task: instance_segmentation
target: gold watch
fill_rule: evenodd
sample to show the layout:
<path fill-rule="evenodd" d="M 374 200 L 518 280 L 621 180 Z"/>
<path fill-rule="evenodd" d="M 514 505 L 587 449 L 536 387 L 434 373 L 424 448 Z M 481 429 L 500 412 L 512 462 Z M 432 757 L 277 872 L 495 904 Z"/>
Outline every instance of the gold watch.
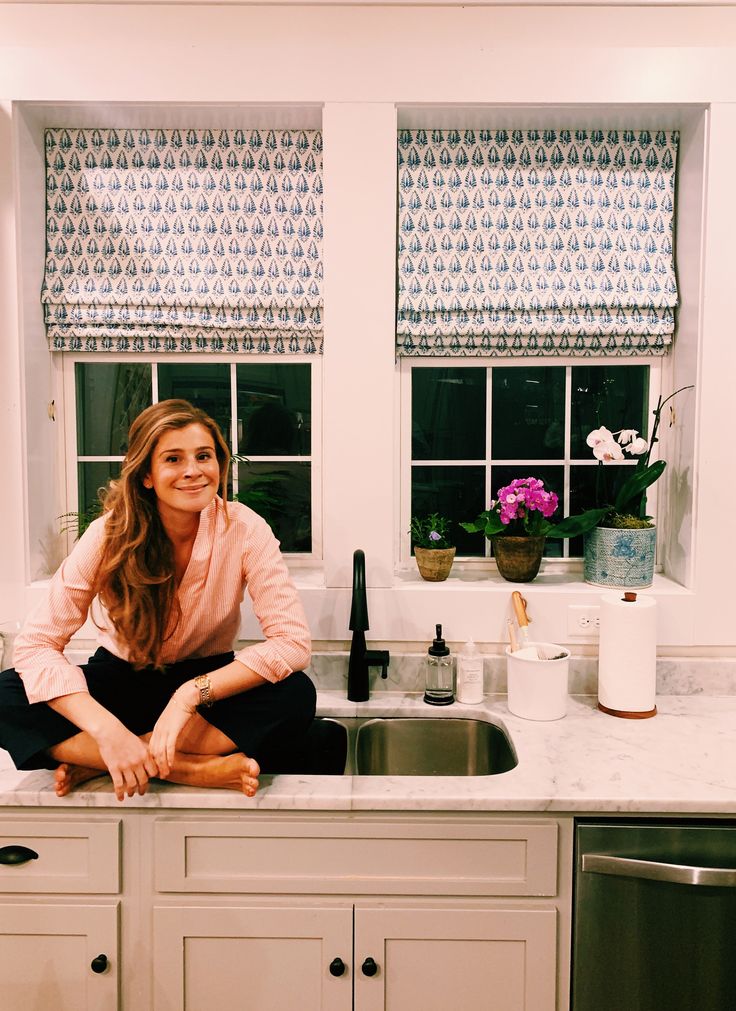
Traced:
<path fill-rule="evenodd" d="M 202 674 L 194 678 L 194 683 L 200 694 L 199 705 L 208 708 L 212 706 L 214 701 L 211 690 L 211 683 L 208 675 Z"/>

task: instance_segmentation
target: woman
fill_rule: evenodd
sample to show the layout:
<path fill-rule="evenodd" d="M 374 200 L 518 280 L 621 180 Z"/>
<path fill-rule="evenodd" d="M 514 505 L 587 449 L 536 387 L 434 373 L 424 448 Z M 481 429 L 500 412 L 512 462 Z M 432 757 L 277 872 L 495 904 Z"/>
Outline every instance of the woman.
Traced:
<path fill-rule="evenodd" d="M 117 799 L 145 793 L 150 776 L 182 784 L 235 788 L 252 797 L 257 790 L 260 767 L 277 766 L 286 743 L 304 736 L 314 715 L 315 689 L 302 669 L 310 659 L 310 637 L 303 610 L 274 537 L 267 523 L 244 505 L 225 501 L 230 454 L 215 421 L 185 400 L 167 400 L 146 409 L 133 422 L 120 478 L 109 486 L 102 516 L 91 524 L 52 579 L 47 599 L 15 640 L 15 669 L 0 674 L 0 742 L 20 769 L 55 766 L 55 792 L 62 797 L 84 780 L 109 771 Z M 100 647 L 87 664 L 76 667 L 62 655 L 70 637 L 81 627 L 92 604 L 92 617 L 98 627 Z M 240 606 L 246 585 L 266 640 L 234 653 L 231 648 L 240 626 Z"/>

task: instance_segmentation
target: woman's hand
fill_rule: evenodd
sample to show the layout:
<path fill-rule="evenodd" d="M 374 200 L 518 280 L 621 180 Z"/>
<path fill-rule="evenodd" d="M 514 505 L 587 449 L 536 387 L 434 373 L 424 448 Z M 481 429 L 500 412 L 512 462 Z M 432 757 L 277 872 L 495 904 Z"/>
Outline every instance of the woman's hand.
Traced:
<path fill-rule="evenodd" d="M 149 750 L 160 771 L 161 776 L 165 777 L 169 775 L 176 750 L 176 745 L 181 732 L 195 714 L 199 693 L 192 682 L 187 682 L 174 693 L 154 726 L 149 743 Z"/>
<path fill-rule="evenodd" d="M 145 743 L 116 720 L 97 740 L 100 755 L 110 774 L 118 801 L 123 801 L 125 793 L 131 798 L 136 792 L 143 796 L 146 792 L 149 778 L 159 775 L 158 767 Z"/>

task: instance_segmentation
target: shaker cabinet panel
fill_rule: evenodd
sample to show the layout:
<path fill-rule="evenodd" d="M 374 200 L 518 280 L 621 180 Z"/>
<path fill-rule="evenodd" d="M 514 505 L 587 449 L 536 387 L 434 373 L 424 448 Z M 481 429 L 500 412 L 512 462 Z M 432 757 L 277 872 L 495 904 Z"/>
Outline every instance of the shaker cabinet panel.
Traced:
<path fill-rule="evenodd" d="M 474 1011 L 554 1011 L 556 1004 L 556 911 L 552 909 L 372 909 L 356 908 L 355 927 L 355 1011 L 405 1011 L 410 1008 L 420 1008 L 424 1011 L 445 1011 L 458 1005 Z"/>
<path fill-rule="evenodd" d="M 352 1011 L 352 910 L 348 908 L 246 907 L 159 907 L 154 909 L 154 1011 L 263 1011 Z"/>
<path fill-rule="evenodd" d="M 0 1005 L 3 1011 L 30 1011 L 37 1008 L 52 1011 L 115 1011 L 118 1007 L 118 909 L 116 904 L 101 905 L 0 904 Z"/>
<path fill-rule="evenodd" d="M 3 818 L 0 822 L 0 892 L 11 893 L 23 892 L 81 894 L 118 892 L 120 880 L 120 820 L 76 821 L 65 815 L 61 817 L 39 818 Z"/>

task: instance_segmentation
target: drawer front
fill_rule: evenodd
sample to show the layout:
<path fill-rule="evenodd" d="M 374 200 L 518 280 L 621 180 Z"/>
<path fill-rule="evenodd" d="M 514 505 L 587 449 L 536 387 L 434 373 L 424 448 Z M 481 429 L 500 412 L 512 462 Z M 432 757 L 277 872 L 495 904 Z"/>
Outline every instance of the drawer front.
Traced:
<path fill-rule="evenodd" d="M 557 822 L 496 822 L 488 824 L 466 821 L 375 821 L 357 824 L 287 822 L 259 823 L 161 820 L 156 823 L 156 888 L 163 892 L 184 892 L 370 894 L 509 896 L 554 896 L 557 890 Z"/>
<path fill-rule="evenodd" d="M 0 892 L 10 893 L 27 892 L 66 893 L 118 893 L 120 885 L 120 820 L 92 822 L 74 821 L 65 817 L 51 820 L 17 819 L 0 819 Z"/>

